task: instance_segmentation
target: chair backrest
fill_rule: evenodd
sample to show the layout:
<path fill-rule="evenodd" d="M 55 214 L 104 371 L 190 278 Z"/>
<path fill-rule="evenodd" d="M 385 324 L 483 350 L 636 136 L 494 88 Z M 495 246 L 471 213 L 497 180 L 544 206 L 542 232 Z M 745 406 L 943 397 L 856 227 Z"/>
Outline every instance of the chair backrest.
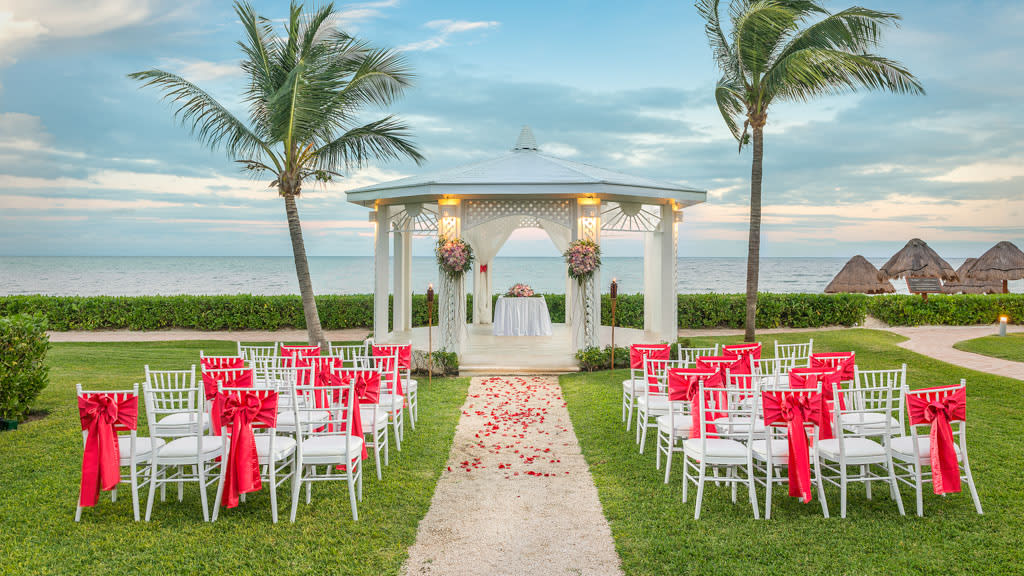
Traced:
<path fill-rule="evenodd" d="M 203 350 L 200 350 L 200 369 L 236 368 L 244 365 L 245 359 L 241 355 L 233 356 L 210 356 L 205 354 Z"/>
<path fill-rule="evenodd" d="M 708 356 L 714 357 L 719 355 L 719 346 L 717 343 L 710 347 L 685 347 L 681 344 L 677 344 L 677 359 L 683 360 L 687 366 L 695 365 L 697 357 Z"/>
<path fill-rule="evenodd" d="M 781 344 L 777 341 L 774 342 L 775 354 L 775 358 L 793 360 L 797 367 L 809 367 L 810 363 L 810 357 L 813 353 L 813 339 L 805 343 L 789 344 Z"/>
<path fill-rule="evenodd" d="M 708 386 L 709 379 L 699 381 L 699 436 L 703 451 L 706 453 L 706 444 L 712 434 L 722 439 L 730 439 L 749 444 L 753 436 L 753 419 L 757 409 L 757 402 L 749 401 L 755 390 L 734 386 Z M 714 423 L 709 429 L 708 425 Z"/>
<path fill-rule="evenodd" d="M 276 387 L 265 384 L 251 387 L 242 387 L 226 386 L 218 382 L 218 400 L 214 406 L 221 408 L 226 397 L 232 395 L 239 395 L 243 396 L 251 394 L 257 396 L 263 401 L 271 398 L 278 406 L 273 412 L 273 416 L 267 415 L 254 419 L 251 423 L 252 428 L 263 428 L 272 436 L 276 431 L 276 417 L 280 405 L 278 401 L 279 393 Z M 230 436 L 232 423 L 219 417 L 222 428 L 226 431 L 226 435 Z"/>
<path fill-rule="evenodd" d="M 889 415 L 899 423 L 899 429 L 891 431 L 893 435 L 901 435 L 905 429 L 903 408 L 905 395 L 907 388 L 906 363 L 898 369 L 876 370 L 861 370 L 854 365 L 854 381 L 857 389 L 861 391 L 855 395 L 848 391 L 844 393 L 848 402 L 852 402 L 862 408 L 867 410 L 882 411 L 886 409 L 881 394 L 871 392 L 875 390 L 889 390 L 892 398 Z"/>
<path fill-rule="evenodd" d="M 865 380 L 856 380 L 845 388 L 838 380 L 832 383 L 833 396 L 838 399 L 842 395 L 847 400 L 844 408 L 839 401 L 832 403 L 833 418 L 832 423 L 832 431 L 842 444 L 847 438 L 860 437 L 882 437 L 886 447 L 895 431 L 889 426 L 876 427 L 868 425 L 856 426 L 840 426 L 841 421 L 848 424 L 852 422 L 877 423 L 879 414 L 885 417 L 894 416 L 893 409 L 902 391 L 899 389 L 886 386 L 873 386 Z"/>
<path fill-rule="evenodd" d="M 238 351 L 238 356 L 242 357 L 246 362 L 255 367 L 258 364 L 265 364 L 269 358 L 274 358 L 278 356 L 279 343 L 275 342 L 271 344 L 244 344 L 237 341 Z"/>
<path fill-rule="evenodd" d="M 961 379 L 959 384 L 911 390 L 904 388 L 908 417 L 907 421 L 916 446 L 918 436 L 929 436 L 931 423 L 921 421 L 915 422 L 911 413 L 911 403 L 916 399 L 930 404 L 934 402 L 942 403 L 955 395 L 959 396 L 958 401 L 963 404 L 958 411 L 954 411 L 948 418 L 954 437 L 960 445 L 962 451 L 966 451 L 966 379 Z"/>
<path fill-rule="evenodd" d="M 671 350 L 668 344 L 634 344 L 630 346 L 630 377 L 633 381 L 643 379 L 646 368 L 646 362 L 647 358 L 666 359 L 670 357 Z"/>
<path fill-rule="evenodd" d="M 805 403 L 810 404 L 817 403 L 820 407 L 821 386 L 819 384 L 809 388 L 796 388 L 782 385 L 769 389 L 758 387 L 756 414 L 765 425 L 764 436 L 770 447 L 772 442 L 786 442 L 788 433 L 788 423 L 782 416 L 781 411 L 777 412 L 771 408 L 772 403 L 780 407 L 786 406 L 791 398 L 799 399 Z M 813 421 L 805 420 L 804 425 L 805 429 L 810 429 L 811 444 L 817 441 L 818 433 L 818 427 Z M 823 418 L 828 416 L 823 414 Z"/>
<path fill-rule="evenodd" d="M 77 397 L 84 399 L 97 395 L 105 395 L 113 397 L 118 402 L 123 402 L 131 398 L 138 399 L 139 393 L 139 384 L 134 384 L 132 389 L 126 390 L 83 390 L 82 383 L 76 384 L 76 391 Z M 132 452 L 134 455 L 134 438 L 137 427 L 133 428 L 125 426 L 119 422 L 114 422 L 114 428 L 117 433 L 128 432 L 131 434 L 133 439 Z M 83 429 L 83 441 L 87 436 L 87 430 Z"/>
<path fill-rule="evenodd" d="M 328 351 L 330 356 L 343 358 L 346 367 L 359 368 L 368 368 L 362 365 L 367 357 L 372 355 L 368 344 L 364 343 L 362 344 L 329 344 Z"/>
<path fill-rule="evenodd" d="M 387 354 L 375 355 L 364 360 L 364 366 L 369 366 L 371 369 L 379 371 L 381 375 L 381 390 L 382 394 L 386 394 L 397 395 L 397 383 L 399 378 L 398 357 L 397 353 Z"/>
<path fill-rule="evenodd" d="M 254 368 L 254 382 L 255 386 L 273 388 L 279 392 L 279 407 L 286 407 L 293 403 L 295 398 L 299 398 L 299 403 L 302 403 L 302 396 L 296 397 L 293 392 L 298 384 L 312 384 L 314 380 L 313 365 L 299 366 L 279 366 L 267 366 Z"/>
<path fill-rule="evenodd" d="M 338 377 L 340 383 L 336 385 L 323 385 L 319 383 L 295 384 L 291 392 L 292 396 L 310 399 L 317 398 L 316 402 L 310 401 L 290 404 L 295 416 L 294 422 L 317 422 L 316 426 L 303 426 L 295 435 L 300 452 L 304 442 L 312 438 L 328 436 L 343 437 L 345 445 L 344 455 L 350 453 L 351 436 L 349 423 L 352 419 L 354 407 L 355 375 L 358 371 L 331 365 L 330 370 L 332 374 Z"/>
<path fill-rule="evenodd" d="M 144 400 L 150 435 L 154 437 L 167 437 L 200 436 L 203 431 L 204 390 L 202 386 L 197 380 L 194 364 L 187 370 L 153 370 L 146 364 L 145 369 L 146 380 L 143 386 Z M 186 418 L 171 424 L 161 424 L 162 420 L 170 415 L 186 413 Z"/>
<path fill-rule="evenodd" d="M 644 387 L 644 395 L 649 398 L 654 397 L 662 397 L 667 399 L 668 393 L 667 383 L 668 375 L 668 371 L 673 368 L 682 368 L 683 364 L 681 361 L 668 359 L 654 358 L 646 357 L 644 364 L 644 380 L 646 384 Z"/>
<path fill-rule="evenodd" d="M 413 350 L 411 343 L 406 344 L 389 344 L 383 345 L 377 344 L 373 345 L 371 349 L 374 356 L 395 354 L 397 357 L 397 370 L 401 373 L 401 377 L 405 380 L 411 379 L 412 357 Z"/>

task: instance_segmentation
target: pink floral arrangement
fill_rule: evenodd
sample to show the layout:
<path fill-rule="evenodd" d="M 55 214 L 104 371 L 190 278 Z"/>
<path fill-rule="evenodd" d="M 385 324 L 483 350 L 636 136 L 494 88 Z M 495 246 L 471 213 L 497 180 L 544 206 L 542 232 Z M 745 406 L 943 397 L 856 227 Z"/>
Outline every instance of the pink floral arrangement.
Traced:
<path fill-rule="evenodd" d="M 568 272 L 569 276 L 581 283 L 590 278 L 599 267 L 601 263 L 600 254 L 600 248 L 597 243 L 591 240 L 578 240 L 571 243 L 563 255 L 568 266 Z"/>
<path fill-rule="evenodd" d="M 505 294 L 506 297 L 531 297 L 535 295 L 534 291 L 529 285 L 521 283 L 517 283 L 510 288 Z"/>
<path fill-rule="evenodd" d="M 474 257 L 471 246 L 465 241 L 459 238 L 451 239 L 440 237 L 435 250 L 437 261 L 440 268 L 447 274 L 452 277 L 456 277 L 460 276 L 471 269 L 471 264 Z"/>

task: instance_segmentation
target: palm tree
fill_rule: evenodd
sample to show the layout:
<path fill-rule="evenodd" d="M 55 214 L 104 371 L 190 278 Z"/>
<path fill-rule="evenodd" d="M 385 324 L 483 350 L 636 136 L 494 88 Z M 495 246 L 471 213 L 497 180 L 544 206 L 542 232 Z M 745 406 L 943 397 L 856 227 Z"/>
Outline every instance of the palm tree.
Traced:
<path fill-rule="evenodd" d="M 249 82 L 243 98 L 248 107 L 248 123 L 242 121 L 204 90 L 176 74 L 154 69 L 133 73 L 129 77 L 161 91 L 163 98 L 176 104 L 175 116 L 204 145 L 224 151 L 255 176 L 272 175 L 270 185 L 283 197 L 310 345 L 325 345 L 311 281 L 296 202 L 305 183 L 324 184 L 341 175 L 340 171 L 362 166 L 371 159 L 411 159 L 419 163 L 424 159 L 409 139 L 409 129 L 393 115 L 361 125 L 357 115 L 367 106 L 388 106 L 411 84 L 412 76 L 399 52 L 376 49 L 338 29 L 338 15 L 331 4 L 304 15 L 303 5 L 292 0 L 284 36 L 277 35 L 270 20 L 256 14 L 248 3 L 236 1 L 234 9 L 245 30 L 244 40 L 239 42 L 243 55 L 241 67 Z"/>
<path fill-rule="evenodd" d="M 729 4 L 730 31 L 728 37 L 719 21 L 719 0 L 697 0 L 696 8 L 706 22 L 705 29 L 716 65 L 723 73 L 715 88 L 715 99 L 727 126 L 742 148 L 753 139 L 746 294 L 745 340 L 754 341 L 758 283 L 762 189 L 763 133 L 770 105 L 776 101 L 808 101 L 818 96 L 843 93 L 863 88 L 899 93 L 924 94 L 922 85 L 902 64 L 870 52 L 879 45 L 884 27 L 898 24 L 900 15 L 855 6 L 832 14 L 817 0 L 732 0 Z"/>

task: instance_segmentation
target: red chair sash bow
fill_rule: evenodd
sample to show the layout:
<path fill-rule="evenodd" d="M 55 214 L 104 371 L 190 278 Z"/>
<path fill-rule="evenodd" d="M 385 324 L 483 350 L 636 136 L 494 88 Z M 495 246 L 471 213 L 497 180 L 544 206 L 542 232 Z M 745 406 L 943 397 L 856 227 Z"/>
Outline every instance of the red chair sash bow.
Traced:
<path fill-rule="evenodd" d="M 374 357 L 379 359 L 376 364 L 379 369 L 383 372 L 393 372 L 396 380 L 395 385 L 395 393 L 401 396 L 404 396 L 401 379 L 401 375 L 400 371 L 404 369 L 402 365 L 402 361 L 403 353 L 401 349 L 407 347 L 408 358 L 407 362 L 411 365 L 411 346 L 383 345 L 379 346 L 375 345 L 372 349 L 372 353 Z M 393 366 L 391 358 L 389 358 L 397 353 L 397 366 Z"/>
<path fill-rule="evenodd" d="M 810 355 L 810 367 L 817 369 L 839 369 L 840 381 L 852 381 L 855 377 L 854 370 L 855 362 L 855 352 L 841 352 L 837 353 L 819 353 Z"/>
<path fill-rule="evenodd" d="M 220 416 L 223 421 L 231 423 L 231 442 L 226 464 L 225 481 L 221 505 L 232 509 L 238 505 L 240 494 L 258 491 L 262 488 L 258 456 L 253 429 L 254 422 L 269 427 L 276 427 L 278 396 L 277 392 L 268 390 L 232 391 L 222 395 Z"/>
<path fill-rule="evenodd" d="M 964 421 L 966 417 L 966 388 L 960 387 L 937 399 L 935 393 L 928 394 L 926 389 L 915 390 L 907 395 L 907 406 L 911 425 L 930 424 L 930 457 L 934 494 L 961 492 L 961 479 L 951 424 L 954 421 Z"/>
<path fill-rule="evenodd" d="M 662 345 L 632 345 L 630 348 L 630 368 L 634 370 L 643 370 L 645 361 L 648 359 L 669 360 L 670 356 L 670 346 L 667 344 Z"/>
<path fill-rule="evenodd" d="M 691 403 L 691 417 L 690 438 L 699 437 L 700 418 L 699 414 L 703 403 L 699 401 L 699 384 L 702 379 L 705 383 L 705 388 L 712 387 L 723 388 L 723 377 L 721 372 L 696 368 L 675 368 L 668 371 L 668 388 L 670 401 L 687 401 Z M 713 438 L 716 432 L 712 423 L 708 422 L 705 426 L 706 435 Z"/>
<path fill-rule="evenodd" d="M 79 506 L 90 507 L 96 504 L 100 490 L 108 491 L 114 489 L 120 481 L 120 458 L 117 429 L 135 430 L 137 425 L 138 407 L 138 396 L 126 396 L 120 399 L 116 395 L 99 393 L 79 396 L 78 403 L 82 430 L 87 431 L 81 469 Z"/>
<path fill-rule="evenodd" d="M 746 344 L 728 345 L 722 347 L 723 356 L 748 356 L 755 360 L 759 360 L 761 356 L 762 347 L 761 343 L 744 343 Z"/>
<path fill-rule="evenodd" d="M 226 388 L 252 388 L 254 380 L 254 373 L 252 369 L 236 370 L 229 372 L 204 372 L 203 377 L 206 398 L 212 401 L 210 407 L 210 423 L 214 435 L 220 436 L 222 427 L 221 414 L 222 396 L 218 392 L 218 384 Z"/>
<path fill-rule="evenodd" d="M 794 388 L 812 388 L 820 384 L 821 388 L 821 407 L 822 417 L 819 426 L 819 438 L 824 439 L 834 438 L 834 432 L 832 424 L 833 418 L 833 383 L 840 383 L 838 370 L 825 371 L 821 369 L 805 368 L 794 368 L 789 371 L 789 385 Z M 840 409 L 845 409 L 845 402 L 841 393 L 838 400 Z"/>
<path fill-rule="evenodd" d="M 789 496 L 800 498 L 805 503 L 810 502 L 812 494 L 810 476 L 810 467 L 808 441 L 805 425 L 810 422 L 821 427 L 822 417 L 822 408 L 821 394 L 799 394 L 783 392 L 766 391 L 762 392 L 764 421 L 768 426 L 784 423 L 787 427 Z"/>
<path fill-rule="evenodd" d="M 696 360 L 696 367 L 707 370 L 723 370 L 728 369 L 731 374 L 742 375 L 748 375 L 752 374 L 750 356 L 743 355 L 737 356 L 731 355 L 729 356 L 710 356 L 698 357 Z"/>

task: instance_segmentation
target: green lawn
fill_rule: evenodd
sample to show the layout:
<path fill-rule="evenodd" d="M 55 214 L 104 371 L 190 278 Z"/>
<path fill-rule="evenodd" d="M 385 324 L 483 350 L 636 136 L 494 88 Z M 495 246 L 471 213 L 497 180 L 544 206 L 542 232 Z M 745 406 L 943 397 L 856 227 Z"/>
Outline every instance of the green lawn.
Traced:
<path fill-rule="evenodd" d="M 967 492 L 942 498 L 925 491 L 925 517 L 915 517 L 913 493 L 900 485 L 909 516 L 901 518 L 886 489 L 876 484 L 875 499 L 868 501 L 859 485 L 851 491 L 847 519 L 838 519 L 839 495 L 836 489 L 826 490 L 833 518 L 824 520 L 817 500 L 805 506 L 788 497 L 784 488 L 775 492 L 772 520 L 755 520 L 742 492 L 736 505 L 731 504 L 727 487 L 706 486 L 701 520 L 693 521 L 693 501 L 681 502 L 681 467 L 676 459 L 671 484 L 663 485 L 663 471 L 655 470 L 654 438 L 649 438 L 645 455 L 639 455 L 632 436 L 620 421 L 621 385 L 627 371 L 562 376 L 561 382 L 577 435 L 592 473 L 626 574 L 921 574 L 930 573 L 999 574 L 1024 573 L 1024 488 L 1021 478 L 1024 456 L 1019 439 L 1024 431 L 1024 414 L 1017 407 L 1024 383 L 958 368 L 896 347 L 901 337 L 883 331 L 846 330 L 763 337 L 767 350 L 775 339 L 793 343 L 814 337 L 816 351 L 857 350 L 859 366 L 874 370 L 907 364 L 911 388 L 952 383 L 967 378 L 970 421 L 969 445 L 972 467 L 986 515 L 977 516 Z M 715 340 L 694 338 L 694 346 Z M 722 339 L 718 342 L 736 342 L 738 338 Z"/>
<path fill-rule="evenodd" d="M 152 523 L 133 523 L 127 488 L 123 484 L 116 504 L 103 494 L 97 508 L 84 510 L 81 524 L 74 523 L 82 446 L 73 385 L 81 381 L 87 388 L 126 388 L 143 379 L 143 364 L 156 368 L 186 367 L 197 362 L 200 348 L 211 354 L 232 354 L 234 343 L 198 341 L 118 344 L 55 344 L 48 355 L 52 381 L 39 400 L 38 407 L 50 413 L 43 419 L 22 424 L 17 431 L 0 433 L 0 574 L 396 574 L 415 538 L 418 522 L 424 517 L 449 451 L 469 379 L 435 379 L 432 386 L 420 384 L 420 420 L 415 432 L 408 429 L 401 453 L 391 447 L 391 465 L 385 469 L 383 483 L 376 479 L 371 458 L 364 477 L 364 499 L 359 508 L 360 521 L 352 522 L 345 482 L 316 484 L 311 506 L 300 504 L 296 524 L 287 523 L 287 482 L 279 492 L 282 522 L 272 525 L 267 491 L 251 495 L 239 508 L 224 511 L 216 524 L 203 523 L 197 487 L 186 488 L 185 501 L 179 504 L 168 489 L 168 502 L 154 504 Z"/>
<path fill-rule="evenodd" d="M 1012 333 L 1004 337 L 996 336 L 988 336 L 959 342 L 955 344 L 954 348 L 965 351 L 992 357 L 1019 362 L 1024 362 L 1024 333 Z"/>

